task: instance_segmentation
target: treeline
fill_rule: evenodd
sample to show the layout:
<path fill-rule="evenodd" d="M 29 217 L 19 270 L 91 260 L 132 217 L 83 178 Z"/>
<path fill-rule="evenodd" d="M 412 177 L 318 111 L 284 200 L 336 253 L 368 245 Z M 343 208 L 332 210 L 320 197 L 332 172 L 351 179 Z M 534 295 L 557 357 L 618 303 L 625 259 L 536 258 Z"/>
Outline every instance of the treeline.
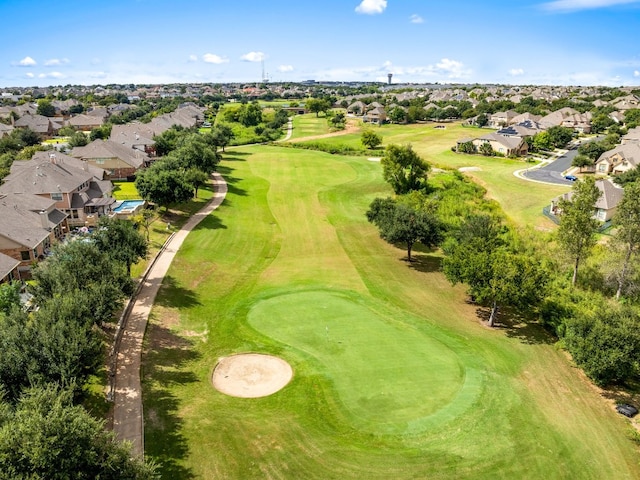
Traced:
<path fill-rule="evenodd" d="M 608 242 L 598 244 L 597 230 L 600 225 L 594 217 L 594 204 L 601 194 L 592 178 L 577 182 L 570 200 L 560 200 L 561 219 L 560 229 L 542 239 L 542 234 L 519 230 L 508 224 L 496 203 L 484 199 L 484 190 L 471 182 L 458 172 L 447 172 L 428 179 L 429 165 L 408 146 L 389 145 L 382 160 L 383 175 L 394 191 L 395 197 L 374 199 L 366 215 L 369 221 L 378 226 L 382 239 L 406 248 L 409 262 L 415 245 L 420 244 L 428 248 L 440 247 L 444 255 L 441 271 L 452 284 L 463 283 L 473 301 L 490 309 L 488 325 L 494 326 L 501 316 L 515 315 L 529 322 L 539 323 L 556 336 L 560 344 L 570 352 L 574 360 L 597 385 L 622 384 L 640 373 L 640 231 L 640 183 L 628 183 L 613 222 L 614 230 Z"/>
<path fill-rule="evenodd" d="M 128 273 L 131 265 L 147 254 L 147 243 L 130 222 L 103 217 L 96 232 L 83 238 L 54 246 L 50 257 L 36 265 L 33 270 L 33 282 L 27 287 L 37 308 L 29 313 L 20 308 L 19 285 L 0 285 L 0 478 L 112 478 L 145 479 L 154 477 L 154 467 L 132 457 L 128 448 L 116 440 L 114 434 L 106 431 L 103 421 L 93 418 L 81 405 L 87 394 L 87 384 L 104 368 L 106 347 L 110 339 L 104 328 L 121 308 L 125 299 L 133 293 L 134 283 Z"/>

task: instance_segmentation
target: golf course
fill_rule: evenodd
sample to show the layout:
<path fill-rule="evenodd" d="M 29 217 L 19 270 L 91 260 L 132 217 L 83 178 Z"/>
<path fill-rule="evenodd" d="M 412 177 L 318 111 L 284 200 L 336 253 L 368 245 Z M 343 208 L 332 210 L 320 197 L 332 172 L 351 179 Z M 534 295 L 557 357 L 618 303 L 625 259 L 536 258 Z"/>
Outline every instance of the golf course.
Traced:
<path fill-rule="evenodd" d="M 373 199 L 393 194 L 382 178 L 381 164 L 364 156 L 341 156 L 310 150 L 261 145 L 227 150 L 218 169 L 229 185 L 225 201 L 188 236 L 163 282 L 145 337 L 142 372 L 146 455 L 158 464 L 163 479 L 640 479 L 640 455 L 629 434 L 631 427 L 598 392 L 542 328 L 504 313 L 497 328 L 487 328 L 480 319 L 484 312 L 469 302 L 463 286 L 452 287 L 440 271 L 441 251 L 415 248 L 413 263 L 406 262 L 406 251 L 384 242 L 364 215 Z M 528 183 L 512 175 L 514 171 L 529 166 L 516 160 L 455 155 L 449 149 L 456 139 L 471 134 L 459 126 L 438 130 L 420 125 L 382 127 L 384 143 L 410 143 L 428 161 L 443 168 L 478 167 L 472 174 L 502 206 L 510 222 L 545 230 L 554 227 L 539 212 L 548 200 L 567 188 Z M 244 353 L 268 354 L 286 361 L 294 372 L 290 382 L 274 394 L 255 398 L 240 398 L 219 392 L 212 384 L 213 371 L 221 359 Z M 360 135 L 352 134 L 326 141 L 356 142 Z"/>

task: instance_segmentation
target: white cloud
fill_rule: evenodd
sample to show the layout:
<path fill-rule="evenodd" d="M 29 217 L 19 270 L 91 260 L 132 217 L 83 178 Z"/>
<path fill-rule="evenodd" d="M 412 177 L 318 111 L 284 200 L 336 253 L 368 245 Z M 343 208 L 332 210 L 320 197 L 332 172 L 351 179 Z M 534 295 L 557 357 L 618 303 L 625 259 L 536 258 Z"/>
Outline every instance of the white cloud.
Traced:
<path fill-rule="evenodd" d="M 541 4 L 541 8 L 545 10 L 559 12 L 569 12 L 590 9 L 595 9 L 634 3 L 638 3 L 640 0 L 555 0 L 553 1 Z"/>
<path fill-rule="evenodd" d="M 525 71 L 521 68 L 514 68 L 509 70 L 509 74 L 513 76 L 520 76 L 524 75 Z"/>
<path fill-rule="evenodd" d="M 37 63 L 34 59 L 29 56 L 28 56 L 24 58 L 17 63 L 20 66 L 27 66 L 25 67 L 35 66 Z"/>
<path fill-rule="evenodd" d="M 445 75 L 450 79 L 457 79 L 467 77 L 471 74 L 471 70 L 465 68 L 463 63 L 458 61 L 444 58 L 433 67 L 430 66 L 436 73 Z"/>
<path fill-rule="evenodd" d="M 265 59 L 266 57 L 264 53 L 262 52 L 257 52 L 253 51 L 241 56 L 241 59 L 245 61 L 252 62 L 259 62 Z"/>
<path fill-rule="evenodd" d="M 281 65 L 278 67 L 278 71 L 281 72 L 290 72 L 294 70 L 294 67 L 291 65 Z"/>
<path fill-rule="evenodd" d="M 69 59 L 65 58 L 60 59 L 56 58 L 55 58 L 45 61 L 44 64 L 46 66 L 59 66 L 70 63 Z"/>
<path fill-rule="evenodd" d="M 198 60 L 198 59 L 197 55 L 195 55 L 191 54 L 190 56 L 189 54 L 188 61 L 191 62 L 197 62 Z"/>
<path fill-rule="evenodd" d="M 633 72 L 633 76 L 636 77 L 640 77 L 640 71 L 636 70 Z"/>
<path fill-rule="evenodd" d="M 356 12 L 362 14 L 370 14 L 368 15 L 376 14 L 380 14 L 386 9 L 387 5 L 387 0 L 363 0 L 355 9 Z"/>
<path fill-rule="evenodd" d="M 33 73 L 29 72 L 27 74 L 26 72 L 26 77 L 30 78 L 34 78 L 35 75 Z"/>
<path fill-rule="evenodd" d="M 420 24 L 424 23 L 424 20 L 420 15 L 414 14 L 410 16 L 410 23 L 416 24 Z"/>
<path fill-rule="evenodd" d="M 230 61 L 226 58 L 214 54 L 208 53 L 202 56 L 202 60 L 206 63 L 219 64 L 227 63 Z"/>
<path fill-rule="evenodd" d="M 55 72 L 46 73 L 42 73 L 38 75 L 38 78 L 44 79 L 45 78 L 52 78 L 59 79 L 66 78 L 64 77 L 66 76 L 59 72 L 53 71 Z"/>

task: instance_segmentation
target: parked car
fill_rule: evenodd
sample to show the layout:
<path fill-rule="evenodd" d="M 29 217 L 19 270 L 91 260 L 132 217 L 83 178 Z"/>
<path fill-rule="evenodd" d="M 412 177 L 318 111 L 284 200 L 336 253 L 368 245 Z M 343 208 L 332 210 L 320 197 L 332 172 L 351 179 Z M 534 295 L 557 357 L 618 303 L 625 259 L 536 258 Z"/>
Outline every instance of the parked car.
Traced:
<path fill-rule="evenodd" d="M 574 182 L 578 180 L 578 177 L 577 177 L 573 175 L 566 175 L 564 178 L 567 180 Z"/>
<path fill-rule="evenodd" d="M 616 406 L 616 410 L 620 413 L 630 418 L 634 416 L 638 413 L 638 409 L 632 405 L 628 404 L 621 404 Z"/>

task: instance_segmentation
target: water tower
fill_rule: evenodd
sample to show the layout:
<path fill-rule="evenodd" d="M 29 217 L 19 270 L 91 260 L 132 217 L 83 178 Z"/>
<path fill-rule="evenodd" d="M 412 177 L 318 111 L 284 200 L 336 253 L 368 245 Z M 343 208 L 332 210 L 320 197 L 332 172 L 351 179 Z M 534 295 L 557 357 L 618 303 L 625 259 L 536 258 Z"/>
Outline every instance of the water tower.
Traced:
<path fill-rule="evenodd" d="M 391 85 L 392 83 L 392 78 L 393 74 L 392 73 L 388 73 L 388 85 Z"/>

